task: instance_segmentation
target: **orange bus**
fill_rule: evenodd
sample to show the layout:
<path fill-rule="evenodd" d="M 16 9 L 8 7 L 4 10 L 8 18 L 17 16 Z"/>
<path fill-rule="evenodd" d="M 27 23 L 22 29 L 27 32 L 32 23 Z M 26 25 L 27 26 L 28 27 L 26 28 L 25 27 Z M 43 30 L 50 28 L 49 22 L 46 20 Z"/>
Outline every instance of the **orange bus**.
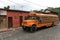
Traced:
<path fill-rule="evenodd" d="M 50 27 L 59 23 L 59 20 L 58 15 L 48 14 L 36 13 L 28 13 L 30 14 L 26 17 L 25 18 L 22 23 L 22 26 L 23 30 L 34 32 L 39 28 L 42 27 Z"/>

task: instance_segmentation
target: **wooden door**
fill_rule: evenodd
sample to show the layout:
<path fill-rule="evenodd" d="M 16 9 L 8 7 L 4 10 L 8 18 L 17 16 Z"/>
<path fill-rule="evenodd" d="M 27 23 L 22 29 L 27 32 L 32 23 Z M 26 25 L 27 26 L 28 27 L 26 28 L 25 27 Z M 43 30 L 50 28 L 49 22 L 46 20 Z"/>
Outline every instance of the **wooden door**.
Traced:
<path fill-rule="evenodd" d="M 13 22 L 12 17 L 8 17 L 8 28 L 12 28 L 13 26 Z"/>
<path fill-rule="evenodd" d="M 24 16 L 20 16 L 20 27 L 22 25 L 23 17 Z"/>

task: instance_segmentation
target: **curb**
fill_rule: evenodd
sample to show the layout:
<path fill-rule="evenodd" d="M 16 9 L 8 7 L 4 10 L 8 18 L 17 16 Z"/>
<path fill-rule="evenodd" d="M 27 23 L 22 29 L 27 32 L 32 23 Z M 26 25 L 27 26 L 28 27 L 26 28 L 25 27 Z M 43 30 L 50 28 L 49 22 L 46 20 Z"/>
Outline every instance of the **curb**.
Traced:
<path fill-rule="evenodd" d="M 0 30 L 0 32 L 6 32 L 18 30 L 21 28 L 19 27 L 17 28 L 16 28 L 4 29 Z"/>
<path fill-rule="evenodd" d="M 7 29 L 3 30 L 0 30 L 0 32 L 8 32 L 13 30 Z"/>
<path fill-rule="evenodd" d="M 8 32 L 13 30 L 5 29 L 7 30 L 0 30 L 0 32 Z"/>

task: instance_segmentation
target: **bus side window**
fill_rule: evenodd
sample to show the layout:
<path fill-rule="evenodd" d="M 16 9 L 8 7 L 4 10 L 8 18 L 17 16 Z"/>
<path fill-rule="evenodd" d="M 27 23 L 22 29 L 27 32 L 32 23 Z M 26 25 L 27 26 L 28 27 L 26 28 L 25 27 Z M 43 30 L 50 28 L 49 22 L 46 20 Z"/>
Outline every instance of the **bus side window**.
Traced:
<path fill-rule="evenodd" d="M 41 18 L 39 17 L 38 16 L 38 21 L 41 22 Z"/>
<path fill-rule="evenodd" d="M 37 17 L 38 20 L 40 20 L 40 17 Z"/>

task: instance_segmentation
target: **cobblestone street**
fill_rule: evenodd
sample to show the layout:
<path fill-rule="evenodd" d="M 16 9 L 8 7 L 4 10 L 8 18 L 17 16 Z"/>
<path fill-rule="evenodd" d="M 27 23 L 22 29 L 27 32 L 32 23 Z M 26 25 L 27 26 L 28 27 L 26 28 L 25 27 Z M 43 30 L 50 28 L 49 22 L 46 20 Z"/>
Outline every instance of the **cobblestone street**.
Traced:
<path fill-rule="evenodd" d="M 0 33 L 0 40 L 60 40 L 60 24 L 58 24 L 58 25 L 53 27 L 40 30 L 39 30 L 34 33 L 24 32 L 22 29 L 22 28 L 19 30 L 7 32 Z"/>

